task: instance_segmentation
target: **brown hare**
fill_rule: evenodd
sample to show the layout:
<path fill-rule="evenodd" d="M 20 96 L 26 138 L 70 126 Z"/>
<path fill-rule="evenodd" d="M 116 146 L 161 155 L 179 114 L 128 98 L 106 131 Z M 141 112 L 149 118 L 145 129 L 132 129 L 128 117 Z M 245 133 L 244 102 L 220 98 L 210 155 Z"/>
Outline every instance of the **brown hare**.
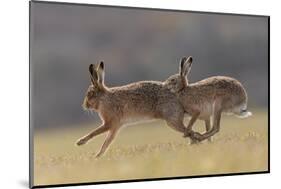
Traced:
<path fill-rule="evenodd" d="M 244 88 L 240 82 L 233 78 L 221 76 L 210 77 L 200 81 L 190 84 L 188 82 L 187 77 L 191 69 L 192 61 L 192 57 L 183 57 L 180 62 L 179 73 L 171 76 L 163 84 L 178 96 L 179 100 L 183 106 L 186 113 L 191 116 L 191 118 L 186 129 L 185 133 L 185 137 L 189 136 L 193 139 L 200 141 L 207 139 L 211 139 L 210 137 L 219 132 L 221 115 L 223 112 L 230 113 L 234 114 L 241 118 L 248 117 L 253 114 L 247 110 L 247 94 Z M 195 122 L 198 118 L 205 121 L 205 124 L 207 132 L 203 134 L 196 132 L 192 132 L 192 127 Z M 211 115 L 213 118 L 212 128 L 211 129 L 210 119 Z"/>
<path fill-rule="evenodd" d="M 104 83 L 104 63 L 102 62 L 97 66 L 91 64 L 89 68 L 91 83 L 86 93 L 83 104 L 83 108 L 86 110 L 93 110 L 98 113 L 103 122 L 103 124 L 76 142 L 77 145 L 82 145 L 88 142 L 92 138 L 103 133 L 108 132 L 107 136 L 101 148 L 95 157 L 101 156 L 106 150 L 122 126 L 132 121 L 143 120 L 144 118 L 153 119 L 162 119 L 166 121 L 169 126 L 178 131 L 184 133 L 185 131 L 185 127 L 183 123 L 184 115 L 184 110 L 177 98 L 176 95 L 163 85 L 163 82 L 153 81 L 141 81 L 122 86 L 109 88 Z"/>

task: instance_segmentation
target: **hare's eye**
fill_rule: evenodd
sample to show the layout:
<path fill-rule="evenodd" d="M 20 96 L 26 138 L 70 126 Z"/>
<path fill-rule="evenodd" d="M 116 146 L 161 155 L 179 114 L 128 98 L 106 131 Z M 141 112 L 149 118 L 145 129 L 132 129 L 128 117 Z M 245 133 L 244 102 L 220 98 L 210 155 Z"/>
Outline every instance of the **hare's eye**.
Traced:
<path fill-rule="evenodd" d="M 94 95 L 94 91 L 90 91 L 89 93 L 88 91 L 88 97 L 92 97 Z"/>

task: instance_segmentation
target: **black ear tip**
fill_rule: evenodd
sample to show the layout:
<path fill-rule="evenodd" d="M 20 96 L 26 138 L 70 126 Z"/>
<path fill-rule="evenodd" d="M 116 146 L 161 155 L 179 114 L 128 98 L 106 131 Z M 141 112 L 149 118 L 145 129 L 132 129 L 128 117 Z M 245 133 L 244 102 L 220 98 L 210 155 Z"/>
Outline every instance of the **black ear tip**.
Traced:
<path fill-rule="evenodd" d="M 181 66 L 182 68 L 184 64 L 187 59 L 187 57 L 182 57 L 180 62 Z"/>
<path fill-rule="evenodd" d="M 193 57 L 191 56 L 189 56 L 189 62 L 193 62 Z"/>
<path fill-rule="evenodd" d="M 91 64 L 89 66 L 89 70 L 91 74 L 93 74 L 94 66 L 95 65 Z"/>
<path fill-rule="evenodd" d="M 92 65 L 94 64 L 90 64 L 89 66 L 89 70 L 92 70 L 94 66 Z"/>
<path fill-rule="evenodd" d="M 104 62 L 102 60 L 100 63 L 100 66 L 103 70 L 104 66 Z"/>

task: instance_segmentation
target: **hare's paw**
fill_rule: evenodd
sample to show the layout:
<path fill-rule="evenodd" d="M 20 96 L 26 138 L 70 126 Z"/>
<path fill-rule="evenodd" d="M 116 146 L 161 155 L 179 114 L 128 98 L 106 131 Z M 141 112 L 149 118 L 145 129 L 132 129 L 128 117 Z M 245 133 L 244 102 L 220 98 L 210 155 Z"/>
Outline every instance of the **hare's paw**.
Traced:
<path fill-rule="evenodd" d="M 201 141 L 194 139 L 192 139 L 191 137 L 191 141 L 190 144 L 192 145 L 201 143 L 199 142 Z"/>
<path fill-rule="evenodd" d="M 202 134 L 201 136 L 201 134 L 197 132 L 193 132 L 193 134 L 192 132 L 190 136 L 192 140 L 195 140 L 199 142 L 203 140 L 204 139 Z"/>
<path fill-rule="evenodd" d="M 88 138 L 82 138 L 80 139 L 76 142 L 77 147 L 78 146 L 80 146 L 86 144 L 88 140 L 86 139 Z"/>
<path fill-rule="evenodd" d="M 194 131 L 190 130 L 188 130 L 186 129 L 184 133 L 184 137 L 183 135 L 184 138 L 189 137 L 191 137 L 193 135 Z"/>
<path fill-rule="evenodd" d="M 96 159 L 98 159 L 103 155 L 101 153 L 97 153 L 95 156 Z"/>
<path fill-rule="evenodd" d="M 213 142 L 211 137 L 207 139 L 209 143 Z"/>
<path fill-rule="evenodd" d="M 100 152 L 96 153 L 95 158 L 98 159 L 105 153 L 102 151 L 98 151 Z"/>

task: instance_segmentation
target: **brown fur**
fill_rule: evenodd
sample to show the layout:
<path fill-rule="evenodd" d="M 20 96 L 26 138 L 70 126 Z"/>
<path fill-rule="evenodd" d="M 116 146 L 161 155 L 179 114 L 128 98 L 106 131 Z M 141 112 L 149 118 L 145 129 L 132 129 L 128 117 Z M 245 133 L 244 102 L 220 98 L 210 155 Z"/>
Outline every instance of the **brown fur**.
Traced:
<path fill-rule="evenodd" d="M 247 103 L 247 96 L 246 92 L 241 83 L 234 79 L 229 77 L 221 76 L 215 76 L 190 84 L 181 91 L 179 93 L 179 98 L 185 109 L 188 114 L 192 114 L 192 112 L 199 111 L 201 112 L 200 118 L 204 119 L 207 116 L 209 116 L 209 111 L 205 109 L 208 105 L 212 106 L 214 102 L 220 102 L 222 111 L 226 112 L 230 111 L 234 108 L 243 104 L 243 103 Z"/>
<path fill-rule="evenodd" d="M 145 118 L 152 119 L 162 119 L 166 121 L 169 126 L 178 131 L 184 133 L 185 129 L 183 124 L 184 110 L 181 104 L 178 100 L 175 94 L 171 92 L 168 88 L 164 86 L 162 82 L 154 81 L 142 81 L 122 86 L 110 88 L 106 87 L 104 83 L 104 64 L 100 63 L 98 67 L 91 65 L 90 68 L 90 75 L 92 83 L 89 87 L 84 100 L 83 105 L 84 109 L 89 110 L 93 110 L 97 112 L 103 121 L 102 125 L 87 135 L 77 141 L 77 145 L 82 145 L 95 136 L 104 132 L 108 132 L 107 138 L 96 156 L 97 157 L 101 156 L 106 150 L 111 142 L 112 142 L 118 131 L 122 126 L 136 119 L 141 119 Z"/>
<path fill-rule="evenodd" d="M 187 127 L 185 134 L 185 136 L 192 136 L 200 141 L 209 138 L 213 135 L 219 131 L 220 125 L 220 121 L 221 113 L 224 112 L 233 113 L 239 116 L 244 116 L 246 117 L 251 115 L 251 113 L 247 111 L 247 94 L 244 88 L 240 82 L 233 78 L 222 76 L 209 77 L 209 78 L 196 82 L 197 83 L 188 84 L 187 76 L 191 69 L 192 61 L 192 57 L 184 57 L 180 63 L 180 67 L 179 74 L 176 74 L 170 77 L 164 82 L 167 87 L 178 96 L 179 100 L 183 106 L 186 113 L 192 117 Z M 198 118 L 205 121 L 206 127 L 207 132 L 203 135 L 196 133 L 192 132 L 192 127 L 195 122 Z M 210 116 L 214 116 L 213 127 L 214 128 L 210 129 Z"/>

